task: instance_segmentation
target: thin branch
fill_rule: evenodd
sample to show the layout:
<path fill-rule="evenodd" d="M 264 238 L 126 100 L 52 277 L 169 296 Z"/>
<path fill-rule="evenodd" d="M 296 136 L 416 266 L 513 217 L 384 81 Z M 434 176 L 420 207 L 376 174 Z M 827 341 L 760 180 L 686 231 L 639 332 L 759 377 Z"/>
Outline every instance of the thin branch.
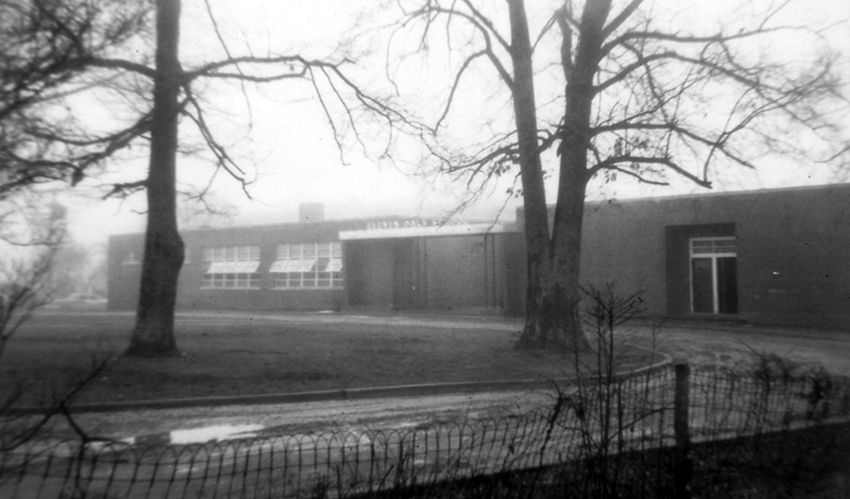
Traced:
<path fill-rule="evenodd" d="M 606 168 L 606 170 L 619 172 L 625 174 L 634 178 L 638 180 L 639 182 L 651 185 L 662 186 L 669 186 L 669 182 L 651 180 L 645 177 L 639 173 L 635 171 L 628 170 L 617 166 L 613 166 Z"/>
<path fill-rule="evenodd" d="M 454 81 L 451 87 L 449 96 L 443 112 L 437 121 L 434 127 L 435 131 L 440 128 L 441 124 L 449 112 L 454 98 L 455 93 L 459 85 L 461 79 L 465 71 L 475 59 L 487 54 L 484 49 L 473 54 L 466 58 L 463 64 L 456 74 Z"/>
<path fill-rule="evenodd" d="M 475 19 L 485 26 L 486 26 L 490 33 L 494 36 L 505 51 L 511 54 L 511 44 L 503 37 L 501 35 L 495 27 L 492 21 L 474 6 L 471 0 L 462 0 L 463 2 L 472 13 Z"/>
<path fill-rule="evenodd" d="M 230 156 L 225 147 L 220 144 L 215 138 L 205 119 L 203 109 L 194 94 L 189 84 L 185 84 L 184 89 L 186 100 L 190 107 L 195 110 L 195 113 L 184 112 L 183 114 L 192 120 L 201 134 L 208 148 L 213 154 L 216 159 L 216 164 L 218 168 L 222 168 L 234 179 L 240 182 L 243 193 L 249 198 L 251 197 L 247 190 L 248 183 L 245 179 L 245 172 Z"/>
<path fill-rule="evenodd" d="M 126 197 L 131 193 L 141 191 L 147 187 L 147 179 L 132 182 L 116 183 L 112 184 L 112 188 L 109 192 L 102 196 L 102 199 L 106 199 L 115 196 Z"/>
<path fill-rule="evenodd" d="M 745 39 L 764 35 L 769 33 L 790 30 L 798 30 L 799 28 L 783 26 L 772 28 L 759 27 L 758 29 L 741 31 L 738 33 L 729 35 L 721 33 L 703 36 L 680 35 L 655 31 L 629 31 L 603 45 L 602 50 L 602 55 L 607 56 L 615 47 L 623 45 L 632 40 L 651 40 L 671 42 L 677 44 L 708 44 L 726 42 Z"/>
<path fill-rule="evenodd" d="M 270 57 L 243 56 L 230 58 L 204 64 L 196 69 L 183 72 L 184 80 L 192 80 L 200 76 L 238 78 L 238 73 L 220 73 L 222 69 L 243 64 L 269 66 L 288 65 L 291 72 L 271 77 L 279 79 L 288 75 L 297 76 L 304 76 L 307 67 L 336 66 L 352 61 L 345 59 L 338 63 L 333 63 L 317 60 L 308 60 L 299 55 L 282 55 Z M 262 81 L 262 77 L 252 76 L 250 78 Z M 295 69 L 296 64 L 299 69 Z"/>
<path fill-rule="evenodd" d="M 342 152 L 344 149 L 340 138 L 340 134 L 335 123 L 335 121 L 319 88 L 312 68 L 309 68 L 310 76 L 309 80 L 313 88 L 328 123 L 331 128 L 333 139 L 337 147 L 341 162 L 345 165 L 347 163 Z"/>
<path fill-rule="evenodd" d="M 681 167 L 669 158 L 659 157 L 651 157 L 638 156 L 626 154 L 624 155 L 610 157 L 588 169 L 588 177 L 592 176 L 604 169 L 612 168 L 622 163 L 634 164 L 650 164 L 661 165 L 690 180 L 700 186 L 711 189 L 712 183 L 705 179 L 701 179 L 697 177 Z"/>
<path fill-rule="evenodd" d="M 212 7 L 209 0 L 204 0 L 205 5 L 208 16 L 213 26 L 217 38 L 220 44 L 228 58 L 233 58 L 228 46 L 222 35 L 216 18 L 212 11 Z M 247 93 L 247 89 L 245 84 L 245 80 L 240 80 L 240 88 L 248 110 L 249 120 L 249 129 L 252 128 L 253 118 L 253 112 L 250 100 Z M 240 74 L 244 74 L 238 64 L 236 68 Z"/>
<path fill-rule="evenodd" d="M 496 38 L 499 44 L 510 54 L 512 50 L 510 44 L 496 31 L 492 22 L 481 13 L 474 9 L 472 14 L 457 10 L 453 8 L 445 8 L 430 3 L 426 6 L 410 14 L 409 18 L 426 18 L 425 32 L 422 37 L 427 36 L 428 29 L 434 16 L 441 14 L 449 16 L 457 16 L 466 20 L 482 35 L 485 45 L 484 51 L 503 81 L 509 88 L 513 89 L 514 83 L 510 73 L 505 67 L 494 51 L 492 37 Z M 468 5 L 468 1 L 463 2 Z"/>

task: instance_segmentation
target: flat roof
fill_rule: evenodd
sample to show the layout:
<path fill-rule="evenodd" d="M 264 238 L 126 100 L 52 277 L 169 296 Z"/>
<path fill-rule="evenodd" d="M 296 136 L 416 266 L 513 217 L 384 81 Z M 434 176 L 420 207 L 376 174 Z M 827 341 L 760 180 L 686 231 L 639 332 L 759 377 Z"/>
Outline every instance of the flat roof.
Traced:
<path fill-rule="evenodd" d="M 781 193 L 813 191 L 831 189 L 845 189 L 850 190 L 850 183 L 842 182 L 837 183 L 800 186 L 796 186 L 726 191 L 718 191 L 710 190 L 705 192 L 701 192 L 686 194 L 675 194 L 656 196 L 637 197 L 611 198 L 612 202 L 622 203 L 690 199 L 694 199 L 729 196 L 745 196 L 779 194 Z M 600 204 L 610 202 L 606 199 L 595 201 L 586 201 L 587 204 Z M 550 204 L 550 207 L 555 206 Z"/>
<path fill-rule="evenodd" d="M 439 224 L 417 224 L 411 221 L 398 221 L 394 223 L 383 223 L 360 230 L 348 230 L 339 232 L 339 240 L 355 240 L 420 237 L 435 237 L 481 235 L 515 232 L 512 227 L 501 223 Z"/>

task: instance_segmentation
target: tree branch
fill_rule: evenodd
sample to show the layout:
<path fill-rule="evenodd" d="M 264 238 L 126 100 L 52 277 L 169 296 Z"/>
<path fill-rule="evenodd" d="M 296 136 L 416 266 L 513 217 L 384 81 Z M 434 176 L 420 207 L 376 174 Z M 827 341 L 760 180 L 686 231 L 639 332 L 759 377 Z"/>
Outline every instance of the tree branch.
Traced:
<path fill-rule="evenodd" d="M 588 176 L 592 176 L 605 169 L 614 168 L 623 163 L 634 164 L 649 164 L 662 165 L 680 175 L 705 188 L 711 188 L 712 183 L 705 179 L 701 179 L 697 177 L 681 167 L 669 158 L 661 157 L 652 157 L 636 156 L 627 154 L 623 155 L 610 157 L 588 169 Z"/>
<path fill-rule="evenodd" d="M 106 199 L 117 195 L 121 197 L 126 197 L 130 194 L 145 189 L 147 186 L 147 179 L 132 182 L 118 183 L 113 184 L 112 190 L 106 194 L 102 196 L 102 199 Z"/>
<path fill-rule="evenodd" d="M 462 0 L 464 4 L 472 10 L 472 14 L 452 8 L 445 8 L 435 4 L 432 0 L 428 0 L 425 6 L 409 14 L 409 18 L 424 18 L 426 25 L 423 37 L 427 35 L 431 22 L 436 15 L 442 14 L 450 17 L 456 16 L 466 20 L 482 35 L 485 45 L 484 51 L 505 84 L 512 89 L 514 85 L 513 79 L 494 51 L 492 37 L 495 37 L 500 46 L 510 54 L 513 50 L 508 42 L 500 35 L 491 21 L 479 11 L 473 8 L 467 0 Z"/>
<path fill-rule="evenodd" d="M 607 39 L 615 31 L 627 20 L 631 17 L 643 1 L 644 0 L 633 0 L 602 30 L 602 40 Z M 606 53 L 603 45 L 603 54 Z"/>
<path fill-rule="evenodd" d="M 707 44 L 722 43 L 756 37 L 767 34 L 767 33 L 798 29 L 793 27 L 784 27 L 766 28 L 762 26 L 754 30 L 747 30 L 734 34 L 729 35 L 721 33 L 703 36 L 691 35 L 683 35 L 653 31 L 629 31 L 603 45 L 602 50 L 602 55 L 607 56 L 614 48 L 625 44 L 633 40 L 645 40 L 664 41 L 671 42 L 675 44 Z"/>
<path fill-rule="evenodd" d="M 484 55 L 486 55 L 486 50 L 481 50 L 467 57 L 461 67 L 456 74 L 454 81 L 451 87 L 449 96 L 443 112 L 437 121 L 434 127 L 434 130 L 440 128 L 441 124 L 449 112 L 454 96 L 464 72 L 475 59 Z"/>
<path fill-rule="evenodd" d="M 116 59 L 96 57 L 90 57 L 76 61 L 81 66 L 87 65 L 92 67 L 96 67 L 108 69 L 119 69 L 129 71 L 149 78 L 153 80 L 157 74 L 155 69 L 142 64 L 123 59 Z"/>

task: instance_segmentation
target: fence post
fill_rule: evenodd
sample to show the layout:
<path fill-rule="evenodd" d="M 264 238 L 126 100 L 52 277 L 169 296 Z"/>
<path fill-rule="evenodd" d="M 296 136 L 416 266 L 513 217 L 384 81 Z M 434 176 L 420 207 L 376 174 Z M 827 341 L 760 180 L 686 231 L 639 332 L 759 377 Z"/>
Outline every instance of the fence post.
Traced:
<path fill-rule="evenodd" d="M 692 473 L 692 464 L 690 460 L 689 409 L 689 384 L 690 366 L 686 364 L 675 364 L 674 422 L 675 450 L 674 472 L 675 476 L 675 499 L 690 499 L 689 485 Z"/>

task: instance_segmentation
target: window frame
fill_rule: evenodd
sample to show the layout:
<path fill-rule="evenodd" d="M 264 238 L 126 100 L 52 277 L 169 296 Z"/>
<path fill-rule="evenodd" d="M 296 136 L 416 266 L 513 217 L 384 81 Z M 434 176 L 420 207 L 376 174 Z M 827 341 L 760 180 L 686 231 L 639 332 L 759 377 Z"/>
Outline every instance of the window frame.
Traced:
<path fill-rule="evenodd" d="M 734 258 L 737 260 L 738 255 L 737 250 L 737 236 L 718 236 L 710 237 L 692 237 L 688 239 L 689 256 L 688 261 L 690 305 L 690 312 L 696 314 L 703 314 L 720 315 L 720 300 L 718 268 L 719 268 L 718 261 L 721 258 Z M 696 312 L 695 309 L 693 259 L 710 259 L 711 265 L 712 312 Z M 717 245 L 713 244 L 710 252 L 694 252 L 694 242 L 701 242 L 703 241 L 731 241 L 735 242 L 732 252 L 722 246 L 717 251 Z"/>
<path fill-rule="evenodd" d="M 202 279 L 200 289 L 209 290 L 252 290 L 261 289 L 261 280 L 259 271 L 260 259 L 260 245 L 230 245 L 228 246 L 207 246 L 202 248 L 202 260 L 203 264 Z M 219 272 L 210 272 L 217 264 L 225 264 L 218 267 L 226 267 Z M 254 271 L 245 271 L 252 268 Z"/>
<path fill-rule="evenodd" d="M 279 290 L 338 290 L 344 288 L 342 275 L 343 267 L 341 241 L 326 241 L 309 243 L 284 243 L 276 246 L 276 258 L 269 269 L 272 282 L 272 289 Z M 332 271 L 331 266 L 338 269 Z"/>

